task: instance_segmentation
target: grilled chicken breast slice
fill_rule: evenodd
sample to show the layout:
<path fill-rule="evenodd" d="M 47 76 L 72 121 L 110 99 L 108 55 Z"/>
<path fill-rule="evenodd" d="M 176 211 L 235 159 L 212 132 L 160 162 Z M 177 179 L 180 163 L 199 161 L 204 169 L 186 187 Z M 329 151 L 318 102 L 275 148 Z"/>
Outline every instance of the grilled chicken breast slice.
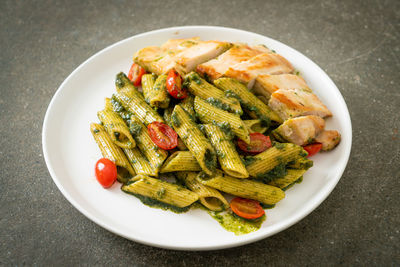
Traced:
<path fill-rule="evenodd" d="M 329 110 L 311 90 L 306 88 L 307 89 L 296 89 L 290 90 L 284 89 L 280 89 L 276 91 L 272 94 L 268 104 L 281 118 L 285 120 L 291 118 L 307 115 L 315 115 L 323 118 L 328 117 L 333 115 Z"/>
<path fill-rule="evenodd" d="M 176 39 L 170 39 L 161 46 L 161 49 L 170 53 L 174 53 L 179 52 L 183 50 L 199 43 L 200 42 L 200 38 L 198 37 L 192 37 L 194 38 Z"/>
<path fill-rule="evenodd" d="M 253 57 L 259 54 L 264 53 L 271 53 L 271 50 L 262 45 L 250 46 L 246 44 L 234 44 L 233 47 L 228 50 L 216 58 L 206 62 L 197 66 L 196 71 L 202 75 L 208 77 L 212 80 L 218 79 L 232 66 L 238 63 L 248 60 Z"/>
<path fill-rule="evenodd" d="M 271 75 L 267 74 L 262 74 L 257 77 L 254 85 L 253 90 L 255 94 L 262 95 L 269 99 L 272 93 L 280 89 L 284 89 L 288 90 L 293 89 L 298 89 L 309 88 L 304 79 L 298 75 L 290 74 Z"/>
<path fill-rule="evenodd" d="M 315 138 L 316 143 L 317 142 L 322 143 L 322 149 L 323 151 L 327 151 L 331 150 L 335 147 L 337 146 L 341 139 L 341 136 L 339 132 L 335 130 L 326 130 L 322 132 Z"/>
<path fill-rule="evenodd" d="M 134 62 L 147 70 L 145 71 L 156 73 L 156 65 L 155 67 L 154 62 L 156 62 L 163 57 L 164 52 L 160 47 L 154 46 L 151 46 L 141 49 L 135 53 L 134 58 Z"/>
<path fill-rule="evenodd" d="M 313 142 L 316 137 L 322 132 L 325 126 L 325 121 L 320 117 L 312 115 L 307 115 L 309 116 L 304 116 L 286 120 L 283 124 L 273 131 L 273 134 L 275 138 L 281 141 L 288 141 L 297 145 L 302 146 Z"/>
<path fill-rule="evenodd" d="M 294 69 L 290 62 L 283 57 L 277 54 L 273 53 L 264 53 L 253 57 L 250 59 L 237 64 L 231 67 L 225 72 L 224 76 L 225 76 L 237 79 L 247 85 L 249 89 L 253 87 L 255 80 L 259 75 L 266 74 L 275 75 L 277 74 L 292 73 Z"/>
<path fill-rule="evenodd" d="M 214 58 L 218 56 L 224 52 L 231 47 L 231 44 L 226 42 L 212 41 L 202 41 L 197 44 L 190 47 L 175 55 L 175 60 L 177 64 L 177 71 L 183 73 L 188 73 L 195 69 L 197 65 L 201 64 Z"/>

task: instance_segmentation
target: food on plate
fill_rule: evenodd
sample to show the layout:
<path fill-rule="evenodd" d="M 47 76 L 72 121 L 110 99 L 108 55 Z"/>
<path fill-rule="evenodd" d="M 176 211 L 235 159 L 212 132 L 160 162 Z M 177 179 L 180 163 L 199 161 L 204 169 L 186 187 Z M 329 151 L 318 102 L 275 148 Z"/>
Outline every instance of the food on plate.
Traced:
<path fill-rule="evenodd" d="M 297 72 L 288 60 L 263 45 L 252 45 L 219 41 L 203 41 L 196 37 L 184 39 L 170 39 L 160 46 L 145 47 L 135 53 L 133 62 L 127 77 L 123 72 L 116 74 L 114 94 L 105 100 L 105 108 L 97 113 L 101 124 L 91 123 L 90 130 L 104 157 L 96 164 L 96 178 L 103 187 L 108 188 L 117 180 L 122 184 L 122 191 L 135 196 L 147 205 L 177 212 L 186 212 L 192 207 L 202 207 L 225 228 L 238 234 L 245 234 L 258 229 L 266 218 L 264 209 L 273 207 L 286 196 L 284 191 L 301 182 L 307 170 L 313 166 L 313 161 L 309 158 L 319 152 L 333 149 L 340 141 L 340 133 L 334 130 L 325 130 L 325 119 L 333 115 Z"/>

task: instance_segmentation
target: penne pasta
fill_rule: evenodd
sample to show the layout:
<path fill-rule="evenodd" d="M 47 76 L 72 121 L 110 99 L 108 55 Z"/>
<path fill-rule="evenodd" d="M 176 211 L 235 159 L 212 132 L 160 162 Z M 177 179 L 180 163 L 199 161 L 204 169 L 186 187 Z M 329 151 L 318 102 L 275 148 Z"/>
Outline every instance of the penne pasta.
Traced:
<path fill-rule="evenodd" d="M 222 109 L 239 115 L 243 114 L 239 101 L 235 98 L 231 97 L 226 97 L 224 92 L 214 86 L 203 79 L 195 72 L 191 72 L 185 76 L 185 85 L 193 95 L 200 97 L 215 106 Z"/>
<path fill-rule="evenodd" d="M 253 161 L 248 165 L 247 164 L 247 169 L 251 177 L 260 177 L 267 173 L 280 164 L 286 164 L 290 162 L 295 160 L 300 157 L 304 157 L 308 153 L 300 146 L 289 143 L 275 143 L 274 146 L 259 154 L 253 157 Z"/>
<path fill-rule="evenodd" d="M 157 172 L 153 169 L 149 162 L 146 158 L 140 151 L 138 148 L 133 148 L 131 149 L 123 149 L 124 152 L 134 170 L 135 170 L 136 174 L 140 174 L 152 176 L 157 176 Z"/>
<path fill-rule="evenodd" d="M 147 176 L 143 175 L 137 175 L 126 184 L 120 188 L 125 192 L 137 195 L 145 196 L 170 205 L 181 208 L 186 207 L 196 202 L 199 198 L 197 194 L 181 186 Z"/>
<path fill-rule="evenodd" d="M 165 159 L 167 158 L 168 154 L 166 151 L 160 148 L 155 144 L 154 144 L 149 135 L 147 129 L 139 119 L 132 115 L 131 120 L 130 131 L 135 139 L 138 146 L 140 150 L 150 163 L 156 174 L 157 175 Z"/>
<path fill-rule="evenodd" d="M 271 205 L 277 203 L 285 197 L 285 194 L 280 188 L 249 179 L 240 179 L 229 176 L 225 174 L 221 171 L 217 171 L 214 176 L 208 177 L 201 173 L 195 178 L 200 182 L 205 185 L 219 190 L 233 195 L 245 198 L 253 199 L 265 204 Z"/>
<path fill-rule="evenodd" d="M 170 100 L 166 87 L 166 83 L 167 75 L 161 75 L 156 78 L 156 76 L 151 74 L 144 74 L 142 77 L 142 84 L 143 92 L 145 100 L 151 107 L 162 108 L 167 108 L 169 104 Z"/>
<path fill-rule="evenodd" d="M 122 118 L 118 114 L 113 111 L 108 109 L 103 110 L 98 112 L 97 115 L 99 119 L 102 123 L 107 132 L 115 144 L 122 148 L 132 148 L 136 146 L 135 140 L 132 137 L 127 126 Z"/>
<path fill-rule="evenodd" d="M 207 186 L 203 184 L 196 180 L 197 172 L 188 172 L 177 172 L 176 175 L 179 180 L 183 181 L 185 185 L 199 196 L 199 202 L 207 208 L 213 211 L 220 211 L 225 209 L 230 206 L 227 201 L 218 190 Z"/>
<path fill-rule="evenodd" d="M 136 174 L 125 155 L 121 149 L 121 148 L 114 144 L 110 137 L 102 125 L 94 123 L 90 123 L 90 130 L 98 146 L 99 147 L 104 158 L 106 158 L 114 162 L 117 167 L 117 180 L 123 183 L 127 182 L 130 178 Z"/>
<path fill-rule="evenodd" d="M 205 131 L 215 150 L 220 164 L 223 171 L 229 175 L 238 178 L 245 178 L 249 177 L 247 170 L 239 156 L 233 143 L 232 142 L 231 137 L 224 133 L 218 126 L 209 124 L 205 124 L 204 127 Z"/>
<path fill-rule="evenodd" d="M 286 175 L 282 177 L 277 178 L 267 184 L 278 187 L 282 189 L 287 187 L 292 184 L 296 181 L 301 177 L 302 177 L 306 170 L 302 169 L 298 170 L 294 169 L 288 169 Z"/>
<path fill-rule="evenodd" d="M 187 113 L 184 110 L 180 105 L 176 105 L 173 112 L 171 116 L 173 127 L 181 139 L 189 150 L 197 160 L 202 170 L 206 173 L 211 175 L 214 171 L 216 167 L 216 155 L 214 150 L 211 144 Z"/>
<path fill-rule="evenodd" d="M 122 72 L 117 75 L 116 82 L 117 92 L 113 95 L 122 105 L 125 109 L 133 114 L 141 121 L 146 125 L 150 124 L 150 123 L 155 121 L 164 122 L 161 116 L 153 109 L 146 103 L 142 95 L 137 90 L 129 80 Z"/>
<path fill-rule="evenodd" d="M 243 120 L 243 122 L 250 133 L 254 133 L 256 132 L 261 133 L 265 133 L 268 128 L 264 126 L 263 125 L 261 121 L 261 120 L 256 119 L 254 120 Z"/>
<path fill-rule="evenodd" d="M 257 118 L 263 121 L 265 125 L 269 125 L 271 120 L 282 124 L 283 121 L 269 106 L 264 103 L 247 89 L 245 85 L 234 79 L 228 78 L 220 78 L 214 81 L 214 83 L 217 87 L 225 91 L 227 96 L 234 96 L 238 98 L 243 106 L 252 118 Z"/>
<path fill-rule="evenodd" d="M 200 121 L 204 123 L 211 123 L 216 124 L 220 126 L 224 125 L 229 124 L 230 127 L 233 133 L 244 141 L 249 144 L 250 142 L 250 138 L 249 133 L 243 122 L 238 115 L 233 114 L 215 107 L 199 97 L 195 97 L 194 104 L 195 111 Z"/>
<path fill-rule="evenodd" d="M 185 171 L 201 171 L 201 168 L 195 157 L 194 157 L 190 151 L 176 151 L 168 157 L 161 168 L 160 173 L 174 172 Z"/>

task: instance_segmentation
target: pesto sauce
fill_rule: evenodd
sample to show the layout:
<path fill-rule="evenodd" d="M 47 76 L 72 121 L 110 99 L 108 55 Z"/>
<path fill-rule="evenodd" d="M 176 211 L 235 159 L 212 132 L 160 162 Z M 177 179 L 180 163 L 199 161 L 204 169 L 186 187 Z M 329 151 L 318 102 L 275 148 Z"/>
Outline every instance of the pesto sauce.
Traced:
<path fill-rule="evenodd" d="M 211 217 L 218 221 L 221 226 L 228 231 L 232 232 L 236 235 L 241 235 L 250 233 L 258 230 L 266 219 L 266 216 L 264 215 L 260 218 L 254 221 L 241 218 L 235 215 L 231 212 L 224 211 L 222 212 L 218 212 L 208 211 Z"/>
<path fill-rule="evenodd" d="M 258 158 L 256 158 L 252 156 L 246 156 L 242 158 L 241 158 L 244 165 L 247 166 L 251 165 L 254 162 L 260 159 Z"/>
<path fill-rule="evenodd" d="M 92 131 L 96 134 L 100 132 L 100 130 L 98 130 L 97 128 Z"/>
<path fill-rule="evenodd" d="M 116 77 L 115 84 L 117 87 L 121 88 L 125 86 L 125 81 L 126 83 L 127 78 L 123 72 L 119 72 L 121 73 L 118 73 Z"/>
<path fill-rule="evenodd" d="M 171 120 L 172 120 L 174 126 L 179 127 L 180 127 L 181 123 L 179 119 L 176 114 L 177 113 L 173 113 L 171 116 Z"/>
<path fill-rule="evenodd" d="M 124 107 L 122 105 L 117 99 L 115 96 L 116 95 L 113 95 L 110 102 L 111 102 L 114 112 L 118 112 L 117 113 L 125 111 Z"/>
<path fill-rule="evenodd" d="M 284 191 L 285 191 L 290 188 L 294 185 L 298 183 L 301 183 L 303 180 L 303 176 L 301 176 L 301 177 L 292 183 L 287 186 L 281 189 Z"/>
<path fill-rule="evenodd" d="M 262 180 L 262 182 L 267 184 L 268 183 L 278 178 L 284 177 L 287 173 L 286 165 L 283 163 L 281 163 L 278 165 L 270 171 L 264 174 L 259 175 L 258 174 L 256 178 Z"/>
<path fill-rule="evenodd" d="M 219 99 L 212 97 L 210 97 L 206 99 L 207 102 L 214 106 L 218 108 L 226 111 L 230 111 L 230 106 L 228 104 L 224 103 Z"/>
<path fill-rule="evenodd" d="M 138 198 L 144 205 L 154 208 L 162 209 L 163 210 L 167 210 L 171 211 L 175 213 L 183 213 L 188 211 L 191 207 L 191 206 L 184 207 L 182 208 L 178 207 L 153 199 L 149 197 L 144 196 L 130 192 L 129 192 L 122 190 L 122 191 L 126 193 L 134 196 Z"/>
<path fill-rule="evenodd" d="M 135 136 L 139 135 L 142 129 L 142 126 L 140 124 L 136 123 L 131 123 L 130 126 L 130 133 L 134 136 Z"/>
<path fill-rule="evenodd" d="M 216 168 L 217 163 L 216 160 L 216 155 L 212 151 L 207 149 L 204 156 L 204 163 L 209 170 L 214 171 Z"/>

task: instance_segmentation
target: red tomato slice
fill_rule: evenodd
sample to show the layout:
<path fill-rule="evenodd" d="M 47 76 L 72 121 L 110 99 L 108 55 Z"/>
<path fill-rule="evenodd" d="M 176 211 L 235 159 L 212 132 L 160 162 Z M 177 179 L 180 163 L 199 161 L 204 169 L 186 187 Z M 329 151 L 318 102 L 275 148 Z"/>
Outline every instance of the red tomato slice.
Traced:
<path fill-rule="evenodd" d="M 129 79 L 133 82 L 134 86 L 140 86 L 141 84 L 141 79 L 144 74 L 146 74 L 146 73 L 145 69 L 144 69 L 138 65 L 134 63 L 133 63 L 129 71 L 128 75 L 128 79 Z"/>
<path fill-rule="evenodd" d="M 240 197 L 236 197 L 230 202 L 230 206 L 233 212 L 237 215 L 243 218 L 248 219 L 255 219 L 259 218 L 265 214 L 265 212 L 262 208 L 259 202 L 254 200 L 241 198 Z"/>
<path fill-rule="evenodd" d="M 116 180 L 117 178 L 117 168 L 114 162 L 106 158 L 100 158 L 96 163 L 95 168 L 95 172 L 96 178 L 101 185 L 105 188 L 107 188 L 111 187 Z"/>
<path fill-rule="evenodd" d="M 148 132 L 153 142 L 159 147 L 163 149 L 168 150 L 172 149 L 176 147 L 178 143 L 178 139 L 177 134 L 172 128 L 165 124 L 157 121 L 151 123 L 146 127 L 148 128 Z"/>
<path fill-rule="evenodd" d="M 312 143 L 314 144 L 310 144 L 303 147 L 308 153 L 307 157 L 310 157 L 316 154 L 321 150 L 322 146 L 322 144 L 320 143 Z"/>
<path fill-rule="evenodd" d="M 170 70 L 167 77 L 166 86 L 168 91 L 171 96 L 177 99 L 182 99 L 187 97 L 187 90 L 183 88 L 182 87 L 182 79 L 180 75 L 174 70 L 172 70 L 174 69 Z"/>
<path fill-rule="evenodd" d="M 240 149 L 244 152 L 253 155 L 260 153 L 266 150 L 272 146 L 269 136 L 266 136 L 260 133 L 250 133 L 250 144 L 245 143 L 242 139 L 238 139 L 237 143 Z"/>

